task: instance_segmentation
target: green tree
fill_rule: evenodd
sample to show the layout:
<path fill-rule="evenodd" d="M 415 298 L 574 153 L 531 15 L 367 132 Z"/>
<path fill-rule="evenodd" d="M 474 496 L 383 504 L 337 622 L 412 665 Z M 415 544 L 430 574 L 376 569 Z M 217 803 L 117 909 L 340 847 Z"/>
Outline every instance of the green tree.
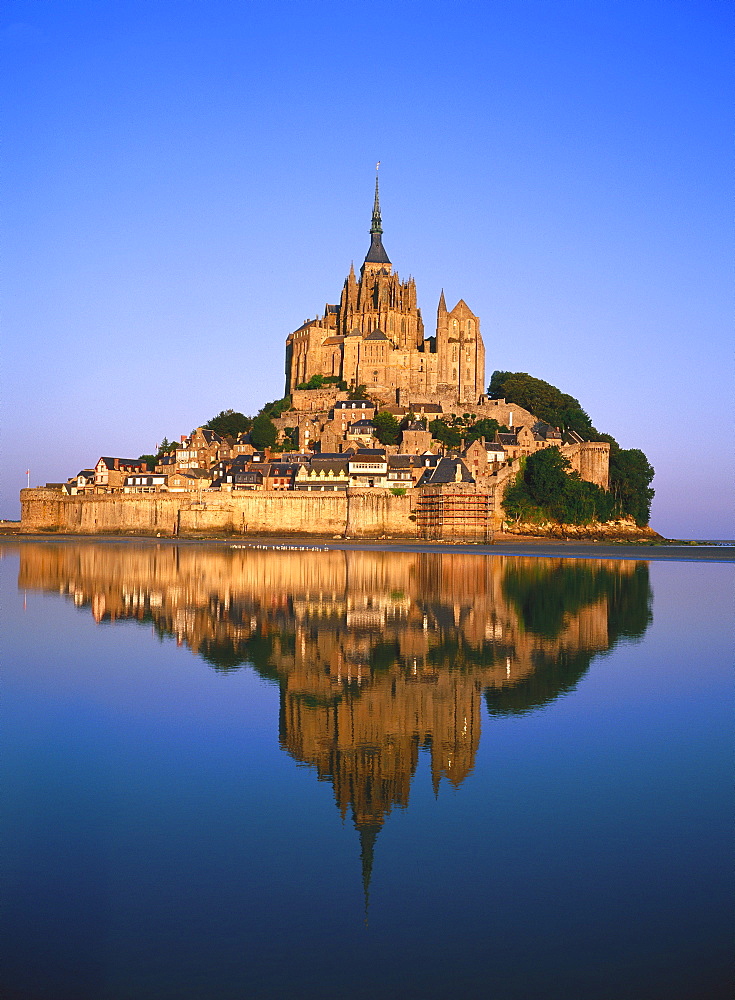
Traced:
<path fill-rule="evenodd" d="M 577 399 L 569 395 L 562 393 L 559 389 L 544 381 L 533 377 L 526 373 L 494 371 L 488 389 L 488 395 L 493 399 L 503 398 L 508 402 L 516 403 L 550 425 L 565 430 L 573 430 L 589 441 L 592 427 L 591 420 Z"/>
<path fill-rule="evenodd" d="M 570 461 L 556 448 L 552 447 L 537 452 L 527 458 L 515 482 L 506 491 L 503 503 L 506 513 L 517 520 L 553 520 L 561 524 L 582 524 L 608 521 L 614 516 L 615 502 L 611 494 L 597 486 L 582 479 L 576 471 L 571 471 Z"/>
<path fill-rule="evenodd" d="M 156 457 L 160 459 L 161 456 L 179 448 L 180 446 L 180 442 L 174 441 L 169 442 L 165 436 L 158 447 L 158 451 Z"/>
<path fill-rule="evenodd" d="M 299 446 L 298 443 L 298 428 L 290 427 L 286 427 L 283 432 L 283 443 L 284 449 L 292 451 L 297 451 Z"/>
<path fill-rule="evenodd" d="M 611 446 L 610 471 L 610 490 L 618 504 L 621 512 L 634 518 L 638 526 L 648 525 L 650 517 L 650 507 L 655 492 L 650 485 L 654 475 L 654 470 L 641 450 L 637 449 L 629 449 L 625 450 Z"/>
<path fill-rule="evenodd" d="M 256 449 L 261 449 L 274 446 L 278 436 L 278 431 L 272 420 L 262 412 L 254 419 L 250 433 L 250 440 Z"/>
<path fill-rule="evenodd" d="M 308 390 L 321 388 L 326 380 L 322 374 L 315 374 L 306 382 L 301 383 L 297 385 L 297 389 L 302 390 Z"/>
<path fill-rule="evenodd" d="M 399 423 L 393 415 L 386 411 L 379 411 L 374 418 L 374 422 L 378 439 L 383 445 L 392 445 L 397 443 L 399 434 Z"/>
<path fill-rule="evenodd" d="M 644 453 L 638 449 L 623 449 L 611 435 L 598 431 L 592 424 L 589 417 L 575 398 L 546 383 L 527 374 L 495 371 L 491 379 L 487 393 L 493 398 L 502 398 L 522 406 L 530 412 L 553 426 L 576 431 L 584 440 L 605 441 L 610 444 L 610 471 L 609 486 L 614 508 L 610 516 L 625 515 L 634 518 L 639 527 L 649 523 L 651 503 L 655 492 L 651 486 L 654 470 Z M 601 511 L 603 502 L 598 499 L 595 504 Z M 580 493 L 576 500 L 582 502 Z"/>
<path fill-rule="evenodd" d="M 203 425 L 206 429 L 210 429 L 223 437 L 228 436 L 236 437 L 241 433 L 249 430 L 252 424 L 252 418 L 232 409 L 228 409 L 222 411 Z"/>
<path fill-rule="evenodd" d="M 483 418 L 472 423 L 467 427 L 465 435 L 465 441 L 467 445 L 476 440 L 482 438 L 487 441 L 493 441 L 498 431 L 507 431 L 508 429 L 505 425 L 501 425 L 498 421 L 493 418 Z"/>
<path fill-rule="evenodd" d="M 456 425 L 451 425 L 441 418 L 430 421 L 429 428 L 433 439 L 437 440 L 448 448 L 459 448 L 462 438 L 462 426 L 461 421 Z"/>
<path fill-rule="evenodd" d="M 271 419 L 276 419 L 281 416 L 283 412 L 288 411 L 291 407 L 291 397 L 288 395 L 282 398 L 265 404 L 260 410 L 258 416 L 263 415 Z"/>
<path fill-rule="evenodd" d="M 524 478 L 530 497 L 534 503 L 542 509 L 549 510 L 561 508 L 567 487 L 571 462 L 556 448 L 545 448 L 528 457 L 525 465 Z"/>
<path fill-rule="evenodd" d="M 138 457 L 138 461 L 145 462 L 147 467 L 148 471 L 153 471 L 157 462 L 157 456 L 150 454 L 143 454 Z"/>

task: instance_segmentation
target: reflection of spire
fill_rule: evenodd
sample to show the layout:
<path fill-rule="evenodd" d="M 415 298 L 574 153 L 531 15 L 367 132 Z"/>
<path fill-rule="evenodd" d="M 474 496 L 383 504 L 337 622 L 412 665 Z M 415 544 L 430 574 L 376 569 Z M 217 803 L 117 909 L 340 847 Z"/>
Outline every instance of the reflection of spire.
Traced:
<path fill-rule="evenodd" d="M 381 826 L 376 824 L 358 826 L 361 848 L 360 853 L 362 868 L 362 873 L 365 907 L 365 922 L 367 926 L 369 905 L 369 893 L 374 855 L 374 844 Z"/>

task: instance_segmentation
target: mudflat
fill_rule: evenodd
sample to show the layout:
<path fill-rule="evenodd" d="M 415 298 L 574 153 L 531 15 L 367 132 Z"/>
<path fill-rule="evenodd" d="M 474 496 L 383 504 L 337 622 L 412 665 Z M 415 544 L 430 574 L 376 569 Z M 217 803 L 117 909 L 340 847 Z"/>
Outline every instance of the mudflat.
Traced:
<path fill-rule="evenodd" d="M 335 550 L 363 550 L 401 552 L 464 552 L 489 555 L 496 554 L 552 558 L 661 560 L 735 562 L 735 542 L 671 540 L 638 543 L 567 540 L 534 536 L 500 535 L 493 542 L 485 543 L 411 541 L 404 539 L 381 538 L 372 540 L 306 536 L 262 536 L 160 537 L 127 535 L 23 534 L 6 535 L 5 545 L 36 543 L 57 544 L 70 541 L 94 544 L 191 545 L 236 545 L 239 549 L 254 546 L 298 551 L 326 549 Z"/>

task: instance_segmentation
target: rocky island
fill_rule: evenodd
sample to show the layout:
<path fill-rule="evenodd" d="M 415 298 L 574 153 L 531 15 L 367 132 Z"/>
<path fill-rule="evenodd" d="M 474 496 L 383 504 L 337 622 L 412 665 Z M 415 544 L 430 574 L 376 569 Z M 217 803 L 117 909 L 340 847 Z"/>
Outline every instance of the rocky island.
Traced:
<path fill-rule="evenodd" d="M 613 438 L 596 430 L 577 399 L 530 375 L 496 370 L 485 389 L 485 350 L 479 318 L 461 298 L 451 310 L 441 293 L 434 332 L 427 335 L 413 279 L 400 280 L 384 247 L 377 176 L 368 250 L 358 275 L 352 266 L 336 303 L 325 305 L 323 314 L 302 324 L 286 338 L 284 397 L 266 404 L 254 418 L 228 409 L 174 442 L 164 440 L 155 452 L 134 458 L 104 455 L 63 482 L 21 491 L 21 532 L 178 536 L 291 534 L 370 538 L 487 541 L 499 532 L 626 539 L 655 535 L 648 526 L 653 470 L 639 449 L 623 450 Z"/>

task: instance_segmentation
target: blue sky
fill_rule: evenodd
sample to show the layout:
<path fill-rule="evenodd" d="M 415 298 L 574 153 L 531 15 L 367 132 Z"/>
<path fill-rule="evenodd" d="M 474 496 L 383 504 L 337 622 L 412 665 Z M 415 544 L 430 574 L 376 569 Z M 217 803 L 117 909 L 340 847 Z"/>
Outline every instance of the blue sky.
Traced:
<path fill-rule="evenodd" d="M 529 372 L 578 397 L 598 428 L 645 452 L 657 471 L 652 525 L 672 537 L 733 537 L 732 358 L 732 7 L 723 0 L 587 2 L 583 0 L 496 0 L 492 3 L 200 2 L 5 2 L 0 13 L 2 93 L 2 308 L 1 515 L 18 517 L 17 495 L 31 467 L 31 485 L 63 480 L 107 453 L 134 457 L 232 407 L 250 413 L 283 393 L 284 340 L 289 331 L 336 300 L 351 260 L 359 265 L 368 247 L 374 164 L 380 159 L 384 244 L 400 275 L 414 274 L 427 328 L 432 328 L 441 287 L 451 307 L 462 296 L 481 318 L 488 368 Z"/>

